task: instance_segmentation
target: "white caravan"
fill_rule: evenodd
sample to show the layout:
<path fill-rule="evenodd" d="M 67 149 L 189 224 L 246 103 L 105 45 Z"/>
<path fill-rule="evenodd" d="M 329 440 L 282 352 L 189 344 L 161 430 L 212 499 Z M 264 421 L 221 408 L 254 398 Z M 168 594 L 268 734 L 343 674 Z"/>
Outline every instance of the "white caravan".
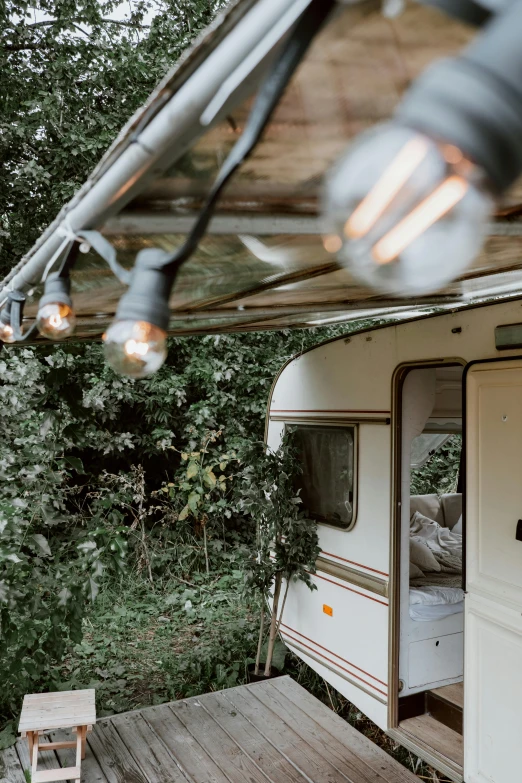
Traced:
<path fill-rule="evenodd" d="M 303 461 L 302 491 L 306 509 L 318 522 L 321 551 L 314 580 L 318 589 L 311 592 L 303 583 L 291 584 L 282 624 L 282 637 L 295 653 L 390 735 L 455 781 L 511 783 L 520 778 L 522 758 L 522 301 L 516 299 L 379 327 L 329 341 L 288 361 L 274 382 L 269 400 L 266 440 L 275 449 L 286 427 L 295 428 Z M 411 463 L 418 464 L 452 434 L 463 432 L 458 494 L 410 495 Z"/>

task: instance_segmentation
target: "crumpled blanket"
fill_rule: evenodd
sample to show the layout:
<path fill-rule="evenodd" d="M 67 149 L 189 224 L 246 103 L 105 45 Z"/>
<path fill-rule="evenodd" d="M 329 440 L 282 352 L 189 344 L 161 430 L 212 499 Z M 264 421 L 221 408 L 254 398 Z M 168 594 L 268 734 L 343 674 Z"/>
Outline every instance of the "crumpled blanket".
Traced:
<path fill-rule="evenodd" d="M 410 522 L 410 537 L 421 545 L 426 547 L 432 554 L 440 566 L 440 572 L 430 572 L 422 577 L 414 578 L 410 581 L 411 586 L 422 587 L 430 585 L 438 585 L 448 587 L 461 587 L 462 561 L 462 535 L 453 532 L 448 528 L 443 527 L 435 521 L 428 518 L 416 511 L 412 516 Z"/>

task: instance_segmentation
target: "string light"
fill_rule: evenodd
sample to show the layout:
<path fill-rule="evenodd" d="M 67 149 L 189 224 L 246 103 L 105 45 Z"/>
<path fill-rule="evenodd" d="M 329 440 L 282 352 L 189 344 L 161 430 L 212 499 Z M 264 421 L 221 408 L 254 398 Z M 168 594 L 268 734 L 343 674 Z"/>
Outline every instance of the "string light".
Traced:
<path fill-rule="evenodd" d="M 10 291 L 6 302 L 0 313 L 0 340 L 4 343 L 12 344 L 24 338 L 21 325 L 22 324 L 23 312 L 25 301 L 25 295 L 18 291 Z M 29 332 L 25 336 L 29 336 Z"/>
<path fill-rule="evenodd" d="M 60 271 L 49 275 L 46 281 L 44 294 L 40 301 L 37 317 L 37 327 L 41 335 L 52 340 L 61 340 L 71 336 L 74 332 L 76 320 L 72 305 L 70 294 L 71 283 L 68 274 L 64 275 Z"/>

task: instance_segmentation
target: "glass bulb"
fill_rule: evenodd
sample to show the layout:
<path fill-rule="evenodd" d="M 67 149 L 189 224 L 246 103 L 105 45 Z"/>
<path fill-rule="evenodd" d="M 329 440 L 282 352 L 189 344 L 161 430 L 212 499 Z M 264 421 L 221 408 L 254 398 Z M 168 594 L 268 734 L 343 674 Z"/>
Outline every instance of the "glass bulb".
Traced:
<path fill-rule="evenodd" d="M 493 198 L 487 190 L 482 170 L 466 158 L 456 146 L 437 142 L 406 127 L 389 123 L 365 134 L 337 164 L 327 179 L 324 204 L 327 233 L 324 239 L 325 250 L 334 254 L 358 281 L 381 292 L 396 295 L 423 294 L 440 289 L 464 271 L 478 254 L 484 241 L 488 218 L 493 208 Z"/>
<path fill-rule="evenodd" d="M 74 331 L 76 323 L 76 318 L 73 310 L 69 305 L 57 302 L 44 304 L 38 311 L 37 318 L 37 326 L 40 333 L 45 337 L 52 340 L 61 340 L 72 335 Z"/>
<path fill-rule="evenodd" d="M 0 322 L 0 341 L 4 343 L 15 343 L 15 338 L 13 330 L 10 324 L 5 324 Z"/>
<path fill-rule="evenodd" d="M 136 378 L 143 378 L 153 374 L 162 366 L 167 355 L 166 338 L 166 332 L 156 326 L 144 321 L 119 320 L 114 322 L 103 336 L 105 357 L 110 365 L 117 373 Z"/>

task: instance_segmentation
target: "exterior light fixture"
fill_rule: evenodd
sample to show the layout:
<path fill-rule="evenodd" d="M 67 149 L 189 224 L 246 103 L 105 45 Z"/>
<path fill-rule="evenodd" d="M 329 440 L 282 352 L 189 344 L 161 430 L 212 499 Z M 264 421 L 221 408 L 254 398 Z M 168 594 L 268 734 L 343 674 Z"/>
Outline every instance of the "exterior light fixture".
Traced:
<path fill-rule="evenodd" d="M 37 317 L 37 327 L 41 335 L 52 340 L 59 340 L 64 339 L 72 335 L 74 331 L 76 320 L 72 305 L 70 294 L 71 283 L 68 274 L 64 276 L 60 271 L 49 275 L 45 283 L 45 291 L 40 301 Z"/>
<path fill-rule="evenodd" d="M 466 269 L 481 250 L 496 197 L 507 189 L 522 171 L 522 49 L 519 38 L 522 27 L 522 2 L 518 0 L 488 23 L 481 34 L 460 57 L 439 62 L 425 72 L 406 95 L 392 122 L 362 135 L 327 177 L 324 202 L 326 222 L 325 248 L 334 254 L 357 280 L 378 291 L 395 295 L 422 294 L 442 288 Z"/>
<path fill-rule="evenodd" d="M 25 301 L 25 295 L 18 291 L 13 291 L 8 294 L 7 301 L 0 313 L 0 341 L 4 343 L 14 343 L 22 338 L 21 326 Z"/>
<path fill-rule="evenodd" d="M 156 249 L 140 250 L 129 279 L 116 262 L 115 251 L 98 232 L 82 232 L 82 236 L 105 258 L 121 281 L 129 284 L 129 289 L 120 301 L 114 321 L 103 336 L 105 358 L 116 372 L 135 378 L 144 378 L 156 372 L 164 362 L 167 354 L 166 341 L 170 314 L 169 299 L 179 269 L 193 255 L 205 233 L 222 190 L 239 167 L 255 148 L 289 81 L 311 43 L 336 5 L 335 0 L 311 0 L 294 27 L 291 35 L 284 42 L 258 92 L 242 134 L 224 162 L 197 218 L 184 243 L 172 254 Z"/>
<path fill-rule="evenodd" d="M 167 253 L 158 249 L 148 248 L 138 253 L 130 282 L 129 290 L 120 301 L 114 321 L 103 336 L 105 357 L 110 366 L 118 373 L 134 378 L 144 378 L 156 372 L 163 364 L 167 355 L 166 339 L 170 313 L 168 301 L 173 282 L 173 276 L 168 271 L 165 263 L 169 257 Z"/>

